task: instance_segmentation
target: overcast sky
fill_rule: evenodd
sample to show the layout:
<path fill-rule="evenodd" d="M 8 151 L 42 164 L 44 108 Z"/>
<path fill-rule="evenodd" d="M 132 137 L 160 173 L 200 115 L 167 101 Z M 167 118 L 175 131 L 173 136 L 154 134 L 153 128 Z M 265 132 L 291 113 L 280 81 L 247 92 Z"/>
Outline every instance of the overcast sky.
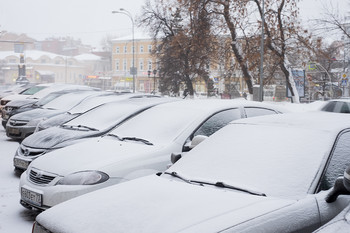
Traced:
<path fill-rule="evenodd" d="M 127 9 L 135 18 L 140 12 L 141 6 L 145 0 L 101 0 L 97 1 L 85 0 L 61 0 L 57 1 L 49 0 L 0 0 L 0 31 L 5 30 L 9 32 L 24 33 L 38 40 L 42 40 L 49 37 L 70 36 L 76 39 L 82 39 L 83 44 L 88 44 L 99 48 L 102 39 L 108 34 L 118 36 L 123 36 L 131 33 L 131 20 L 126 16 L 122 14 L 112 14 L 111 11 L 123 8 Z M 326 2 L 331 1 L 334 6 L 339 6 L 341 10 L 350 8 L 347 4 L 350 0 L 302 0 L 299 4 L 302 17 L 305 21 L 319 16 L 322 9 Z"/>

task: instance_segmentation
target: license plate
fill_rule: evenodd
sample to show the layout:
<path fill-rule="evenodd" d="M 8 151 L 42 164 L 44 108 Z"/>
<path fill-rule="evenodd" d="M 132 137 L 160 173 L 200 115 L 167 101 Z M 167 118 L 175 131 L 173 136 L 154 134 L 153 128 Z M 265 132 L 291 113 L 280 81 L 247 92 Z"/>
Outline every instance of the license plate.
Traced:
<path fill-rule="evenodd" d="M 26 202 L 30 203 L 36 206 L 42 206 L 42 194 L 37 193 L 29 190 L 22 187 L 21 190 L 21 199 Z"/>
<path fill-rule="evenodd" d="M 28 161 L 16 158 L 14 158 L 14 166 L 17 167 L 24 169 L 27 169 L 29 165 L 30 162 Z"/>
<path fill-rule="evenodd" d="M 19 129 L 15 128 L 9 128 L 8 130 L 10 134 L 13 134 L 18 135 L 20 133 Z"/>

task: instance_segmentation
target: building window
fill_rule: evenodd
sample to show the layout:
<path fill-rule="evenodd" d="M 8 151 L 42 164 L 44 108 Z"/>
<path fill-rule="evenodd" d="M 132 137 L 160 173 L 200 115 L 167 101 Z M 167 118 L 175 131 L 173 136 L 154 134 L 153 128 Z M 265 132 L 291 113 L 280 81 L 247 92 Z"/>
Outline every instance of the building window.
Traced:
<path fill-rule="evenodd" d="M 151 53 L 152 51 L 152 45 L 148 45 L 148 52 Z"/>
<path fill-rule="evenodd" d="M 140 47 L 140 53 L 143 53 L 144 51 L 144 46 L 142 44 Z"/>
<path fill-rule="evenodd" d="M 140 60 L 139 64 L 139 68 L 142 72 L 144 69 L 144 64 L 143 60 Z"/>
<path fill-rule="evenodd" d="M 120 70 L 120 64 L 119 60 L 116 60 L 115 66 L 115 70 L 118 71 Z"/>
<path fill-rule="evenodd" d="M 127 61 L 125 58 L 123 61 L 123 70 L 126 71 L 127 69 Z"/>
<path fill-rule="evenodd" d="M 127 46 L 125 44 L 124 49 L 124 53 L 127 53 Z"/>
<path fill-rule="evenodd" d="M 120 53 L 120 49 L 118 45 L 116 48 L 116 53 Z"/>
<path fill-rule="evenodd" d="M 132 46 L 132 52 L 135 53 L 135 46 Z"/>
<path fill-rule="evenodd" d="M 151 71 L 152 71 L 152 60 L 148 60 L 148 70 Z"/>

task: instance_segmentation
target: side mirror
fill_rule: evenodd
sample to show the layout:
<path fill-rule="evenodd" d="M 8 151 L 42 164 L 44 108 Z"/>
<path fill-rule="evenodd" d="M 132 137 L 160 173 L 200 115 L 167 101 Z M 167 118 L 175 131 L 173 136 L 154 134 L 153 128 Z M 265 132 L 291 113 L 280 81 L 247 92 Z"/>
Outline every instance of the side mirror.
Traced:
<path fill-rule="evenodd" d="M 334 186 L 328 195 L 327 194 L 326 201 L 327 203 L 331 203 L 335 201 L 339 195 L 348 194 L 350 194 L 350 166 L 348 166 L 346 170 L 344 172 L 344 177 L 341 177 L 337 179 L 334 185 Z"/>
<path fill-rule="evenodd" d="M 172 164 L 176 163 L 182 156 L 180 152 L 180 154 L 172 153 L 171 156 L 171 160 Z"/>
<path fill-rule="evenodd" d="M 198 135 L 194 137 L 191 142 L 190 149 L 192 149 L 202 142 L 208 138 L 207 136 L 202 135 Z"/>

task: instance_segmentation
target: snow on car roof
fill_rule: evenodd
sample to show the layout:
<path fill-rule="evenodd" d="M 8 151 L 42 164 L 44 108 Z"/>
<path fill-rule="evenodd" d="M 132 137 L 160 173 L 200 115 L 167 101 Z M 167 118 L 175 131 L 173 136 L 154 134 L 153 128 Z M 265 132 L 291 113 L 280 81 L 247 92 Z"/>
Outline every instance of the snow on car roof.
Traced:
<path fill-rule="evenodd" d="M 249 124 L 253 124 L 278 125 L 276 124 L 286 125 L 308 129 L 319 129 L 333 131 L 337 132 L 341 128 L 350 127 L 350 115 L 348 114 L 335 113 L 331 112 L 311 111 L 312 112 L 291 113 L 280 115 L 263 116 L 254 119 L 250 118 L 243 119 L 230 123 L 233 124 L 243 124 L 241 123 Z"/>

